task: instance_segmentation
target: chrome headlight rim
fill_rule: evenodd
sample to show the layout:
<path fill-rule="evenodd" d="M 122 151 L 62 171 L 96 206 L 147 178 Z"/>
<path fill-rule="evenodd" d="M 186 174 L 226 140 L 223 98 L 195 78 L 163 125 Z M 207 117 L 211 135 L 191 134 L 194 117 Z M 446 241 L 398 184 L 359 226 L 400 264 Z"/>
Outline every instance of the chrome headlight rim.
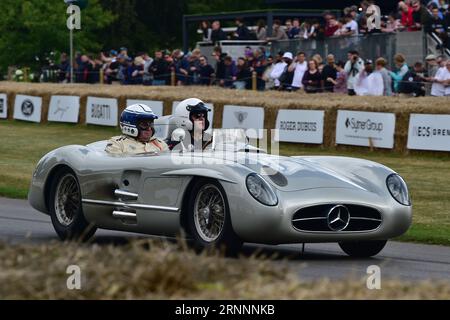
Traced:
<path fill-rule="evenodd" d="M 251 173 L 247 175 L 246 180 L 246 187 L 249 194 L 257 201 L 262 204 L 266 206 L 272 207 L 277 206 L 279 202 L 278 197 L 273 189 L 273 188 L 262 176 L 256 173 Z M 267 193 L 269 198 L 265 199 L 270 201 L 265 201 L 263 200 L 260 195 L 259 197 L 252 192 L 250 187 L 249 184 L 249 179 L 251 178 L 255 178 L 260 182 L 261 186 L 266 193 Z"/>
<path fill-rule="evenodd" d="M 410 196 L 408 188 L 406 183 L 404 179 L 398 174 L 397 173 L 393 173 L 388 176 L 386 180 L 386 185 L 389 192 L 393 199 L 397 201 L 400 204 L 404 206 L 410 207 L 412 205 Z M 399 200 L 399 196 L 396 196 L 393 191 L 390 187 L 390 181 L 393 179 L 397 179 L 396 183 L 397 182 L 401 184 L 402 190 L 400 191 L 404 192 L 403 197 L 406 198 L 406 203 L 402 202 L 401 197 Z"/>

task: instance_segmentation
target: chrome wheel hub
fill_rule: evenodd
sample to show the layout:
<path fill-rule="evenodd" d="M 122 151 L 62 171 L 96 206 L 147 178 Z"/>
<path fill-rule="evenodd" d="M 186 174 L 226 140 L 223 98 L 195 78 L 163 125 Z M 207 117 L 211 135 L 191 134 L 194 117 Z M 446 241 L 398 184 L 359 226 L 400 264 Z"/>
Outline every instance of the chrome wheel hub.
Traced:
<path fill-rule="evenodd" d="M 60 180 L 56 189 L 55 200 L 55 212 L 58 222 L 62 225 L 66 227 L 70 225 L 74 221 L 75 217 L 79 210 L 81 205 L 80 200 L 80 192 L 76 178 L 72 175 L 66 175 Z"/>
<path fill-rule="evenodd" d="M 195 200 L 194 209 L 194 219 L 196 231 L 205 242 L 213 242 L 217 240 L 223 231 L 225 219 L 225 202 L 221 192 L 215 185 L 209 184 L 202 187 L 199 191 Z"/>

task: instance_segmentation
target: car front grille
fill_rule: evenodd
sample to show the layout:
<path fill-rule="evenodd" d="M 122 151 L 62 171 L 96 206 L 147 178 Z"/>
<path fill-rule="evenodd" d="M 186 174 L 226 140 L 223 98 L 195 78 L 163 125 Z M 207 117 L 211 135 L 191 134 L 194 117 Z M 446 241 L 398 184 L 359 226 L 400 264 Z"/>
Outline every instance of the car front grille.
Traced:
<path fill-rule="evenodd" d="M 355 232 L 372 231 L 378 228 L 382 222 L 382 217 L 380 212 L 373 208 L 359 205 L 341 204 L 327 204 L 325 205 L 321 205 L 303 208 L 297 211 L 294 215 L 292 220 L 294 228 L 299 231 L 318 232 L 339 232 L 343 233 L 348 232 Z M 342 221 L 338 220 L 338 215 L 335 213 L 340 210 L 343 212 L 342 217 Z M 334 217 L 329 216 L 332 209 L 335 214 L 330 214 Z M 336 221 L 334 225 L 332 221 Z"/>

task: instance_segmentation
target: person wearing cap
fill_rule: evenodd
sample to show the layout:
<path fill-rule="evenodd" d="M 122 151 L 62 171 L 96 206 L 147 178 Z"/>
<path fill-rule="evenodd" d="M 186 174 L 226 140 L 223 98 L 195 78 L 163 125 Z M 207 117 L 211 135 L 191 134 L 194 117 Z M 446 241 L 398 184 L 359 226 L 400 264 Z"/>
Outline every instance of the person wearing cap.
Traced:
<path fill-rule="evenodd" d="M 169 151 L 168 145 L 163 141 L 154 137 L 155 132 L 154 125 L 154 120 L 158 118 L 149 106 L 142 104 L 136 104 L 127 107 L 122 113 L 120 119 L 120 127 L 123 135 L 111 138 L 107 143 L 105 151 L 110 154 L 117 155 L 132 155 L 150 153 L 157 153 Z"/>
<path fill-rule="evenodd" d="M 131 62 L 128 57 L 122 54 L 118 54 L 117 60 L 119 63 L 117 75 L 117 80 L 119 80 L 121 84 L 128 84 L 128 79 L 129 81 L 128 74 L 128 70 Z"/>
<path fill-rule="evenodd" d="M 427 65 L 428 73 L 429 77 L 432 78 L 434 77 L 439 69 L 439 64 L 438 66 L 437 57 L 433 54 L 429 54 L 425 59 Z"/>
<path fill-rule="evenodd" d="M 109 54 L 111 59 L 113 60 L 117 58 L 118 54 L 119 53 L 115 50 L 113 49 L 111 50 L 110 50 Z"/>
<path fill-rule="evenodd" d="M 364 69 L 359 73 L 357 81 L 355 83 L 355 91 L 358 96 L 382 96 L 384 92 L 384 87 L 382 75 L 378 72 L 374 72 L 373 67 L 373 61 L 367 58 L 364 63 Z"/>
<path fill-rule="evenodd" d="M 119 71 L 120 65 L 117 55 L 118 54 L 116 50 L 111 50 L 110 53 L 110 61 L 105 69 L 105 78 L 107 83 L 110 84 L 114 81 L 117 81 L 117 76 Z"/>
<path fill-rule="evenodd" d="M 128 49 L 125 47 L 121 47 L 120 50 L 120 54 L 126 57 L 128 57 Z"/>
<path fill-rule="evenodd" d="M 277 89 L 281 86 L 280 78 L 286 70 L 288 66 L 288 62 L 292 62 L 293 58 L 293 57 L 292 53 L 288 52 L 287 52 L 282 55 L 282 56 L 280 60 L 275 64 L 273 69 L 270 75 L 270 78 L 274 80 L 275 88 L 276 89 Z"/>
<path fill-rule="evenodd" d="M 280 90 L 292 91 L 293 89 L 292 84 L 294 77 L 294 71 L 290 67 L 293 63 L 293 57 L 292 53 L 288 52 L 289 53 L 285 53 L 283 57 L 283 61 L 286 63 L 286 67 L 284 68 L 283 72 L 279 78 L 277 79 L 280 83 Z"/>

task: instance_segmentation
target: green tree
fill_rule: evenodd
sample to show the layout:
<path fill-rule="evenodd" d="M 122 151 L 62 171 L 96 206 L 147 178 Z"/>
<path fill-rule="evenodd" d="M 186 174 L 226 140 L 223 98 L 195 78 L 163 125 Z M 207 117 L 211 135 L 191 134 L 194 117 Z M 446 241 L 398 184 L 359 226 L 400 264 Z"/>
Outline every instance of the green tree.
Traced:
<path fill-rule="evenodd" d="M 66 26 L 68 16 L 66 12 L 67 6 L 63 0 L 26 0 L 22 1 L 12 0 L 2 0 L 2 15 L 0 15 L 0 67 L 4 70 L 11 65 L 36 67 L 40 64 L 35 57 L 43 57 L 53 50 L 69 52 L 69 31 Z M 99 0 L 90 0 L 87 8 L 81 12 L 81 29 L 74 32 L 75 51 L 96 52 L 102 48 L 102 34 L 107 26 L 113 22 L 115 18 L 111 11 L 106 10 L 100 5 Z"/>

